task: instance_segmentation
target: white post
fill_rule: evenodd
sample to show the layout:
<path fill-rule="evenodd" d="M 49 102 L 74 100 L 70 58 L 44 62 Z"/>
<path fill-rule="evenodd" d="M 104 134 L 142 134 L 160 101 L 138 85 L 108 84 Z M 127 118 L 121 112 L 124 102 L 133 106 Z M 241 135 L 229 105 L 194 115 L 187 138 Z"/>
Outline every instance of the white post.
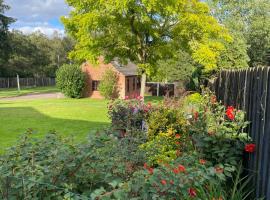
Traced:
<path fill-rule="evenodd" d="M 17 73 L 17 84 L 18 92 L 20 92 L 20 86 L 19 75 Z"/>
<path fill-rule="evenodd" d="M 159 96 L 160 83 L 158 81 L 157 86 L 157 96 Z"/>

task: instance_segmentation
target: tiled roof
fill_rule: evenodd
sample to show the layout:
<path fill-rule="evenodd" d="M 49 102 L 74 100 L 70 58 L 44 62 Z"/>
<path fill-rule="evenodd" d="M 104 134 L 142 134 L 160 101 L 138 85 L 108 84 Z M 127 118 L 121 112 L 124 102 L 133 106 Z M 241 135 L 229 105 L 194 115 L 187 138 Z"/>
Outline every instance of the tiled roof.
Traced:
<path fill-rule="evenodd" d="M 137 65 L 131 62 L 129 62 L 125 65 L 120 64 L 120 62 L 119 62 L 115 60 L 110 63 L 114 66 L 115 69 L 121 73 L 126 76 L 131 76 L 138 75 L 138 69 Z"/>

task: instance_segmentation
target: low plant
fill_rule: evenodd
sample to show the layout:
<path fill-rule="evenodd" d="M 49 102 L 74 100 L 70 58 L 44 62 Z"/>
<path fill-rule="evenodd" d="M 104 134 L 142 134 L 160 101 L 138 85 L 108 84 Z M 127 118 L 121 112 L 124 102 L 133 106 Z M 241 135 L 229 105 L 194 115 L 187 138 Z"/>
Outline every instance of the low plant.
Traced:
<path fill-rule="evenodd" d="M 113 99 L 118 97 L 118 90 L 117 86 L 118 78 L 117 74 L 111 69 L 107 69 L 102 76 L 100 83 L 98 87 L 99 92 L 100 90 L 101 95 L 105 97 L 107 99 Z"/>
<path fill-rule="evenodd" d="M 85 75 L 82 71 L 81 67 L 76 65 L 67 65 L 67 64 L 62 66 L 57 70 L 56 75 L 56 84 L 59 89 L 68 97 L 74 98 L 78 98 L 82 97 L 82 92 L 84 88 L 85 84 Z"/>

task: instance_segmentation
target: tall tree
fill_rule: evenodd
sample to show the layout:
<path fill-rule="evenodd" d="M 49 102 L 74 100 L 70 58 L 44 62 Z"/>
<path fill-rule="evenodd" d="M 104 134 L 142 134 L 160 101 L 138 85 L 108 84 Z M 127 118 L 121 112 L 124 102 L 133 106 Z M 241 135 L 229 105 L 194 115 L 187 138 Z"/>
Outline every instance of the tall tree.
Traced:
<path fill-rule="evenodd" d="M 207 1 L 211 8 L 213 15 L 232 32 L 235 37 L 235 41 L 234 45 L 230 46 L 234 52 L 240 55 L 233 54 L 242 60 L 242 65 L 244 61 L 249 62 L 249 66 L 265 65 L 269 62 L 267 58 L 267 54 L 270 49 L 270 0 L 239 0 L 235 1 L 221 0 L 207 0 Z M 250 60 L 243 54 L 246 48 Z"/>
<path fill-rule="evenodd" d="M 142 74 L 142 84 L 141 95 L 143 96 L 145 83 L 147 74 L 151 76 L 156 70 L 158 60 L 172 56 L 182 49 L 192 55 L 193 59 L 205 67 L 206 70 L 211 70 L 217 68 L 217 62 L 220 52 L 225 48 L 221 41 L 231 39 L 224 27 L 220 26 L 214 18 L 210 14 L 208 6 L 204 3 L 198 0 L 171 0 L 167 1 L 155 0 L 87 0 L 82 1 L 72 0 L 67 0 L 67 2 L 73 9 L 68 17 L 63 17 L 62 20 L 68 33 L 76 39 L 76 45 L 70 56 L 75 59 L 82 61 L 88 60 L 95 63 L 100 54 L 104 56 L 107 62 L 117 57 L 124 62 L 130 60 L 136 63 L 140 67 Z"/>
<path fill-rule="evenodd" d="M 14 23 L 14 19 L 6 16 L 4 15 L 5 11 L 9 9 L 10 8 L 9 6 L 4 4 L 3 0 L 0 0 L 0 76 L 4 74 L 5 73 L 4 70 L 3 66 L 7 60 L 10 52 L 11 50 L 9 43 L 8 34 L 8 30 L 9 26 L 13 21 Z"/>

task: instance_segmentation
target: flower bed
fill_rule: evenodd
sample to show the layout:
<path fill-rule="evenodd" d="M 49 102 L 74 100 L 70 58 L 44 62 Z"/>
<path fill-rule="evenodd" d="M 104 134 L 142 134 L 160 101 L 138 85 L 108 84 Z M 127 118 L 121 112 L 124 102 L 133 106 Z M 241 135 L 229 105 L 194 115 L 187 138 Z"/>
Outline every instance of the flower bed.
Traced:
<path fill-rule="evenodd" d="M 175 103 L 165 103 L 158 105 L 145 104 L 140 97 L 136 99 L 116 100 L 109 104 L 109 115 L 112 121 L 112 129 L 97 133 L 82 144 L 75 145 L 70 141 L 60 138 L 54 133 L 41 140 L 36 141 L 30 137 L 31 133 L 27 133 L 18 144 L 0 159 L 0 194 L 2 198 L 32 199 L 42 197 L 57 199 L 67 198 L 72 199 L 164 199 L 226 199 L 237 194 L 240 199 L 248 198 L 242 190 L 231 190 L 233 181 L 240 173 L 239 164 L 242 160 L 244 153 L 250 154 L 255 151 L 256 147 L 244 131 L 249 122 L 244 121 L 245 113 L 230 106 L 226 107 L 217 102 L 215 96 L 206 91 L 201 95 L 193 95 Z"/>

